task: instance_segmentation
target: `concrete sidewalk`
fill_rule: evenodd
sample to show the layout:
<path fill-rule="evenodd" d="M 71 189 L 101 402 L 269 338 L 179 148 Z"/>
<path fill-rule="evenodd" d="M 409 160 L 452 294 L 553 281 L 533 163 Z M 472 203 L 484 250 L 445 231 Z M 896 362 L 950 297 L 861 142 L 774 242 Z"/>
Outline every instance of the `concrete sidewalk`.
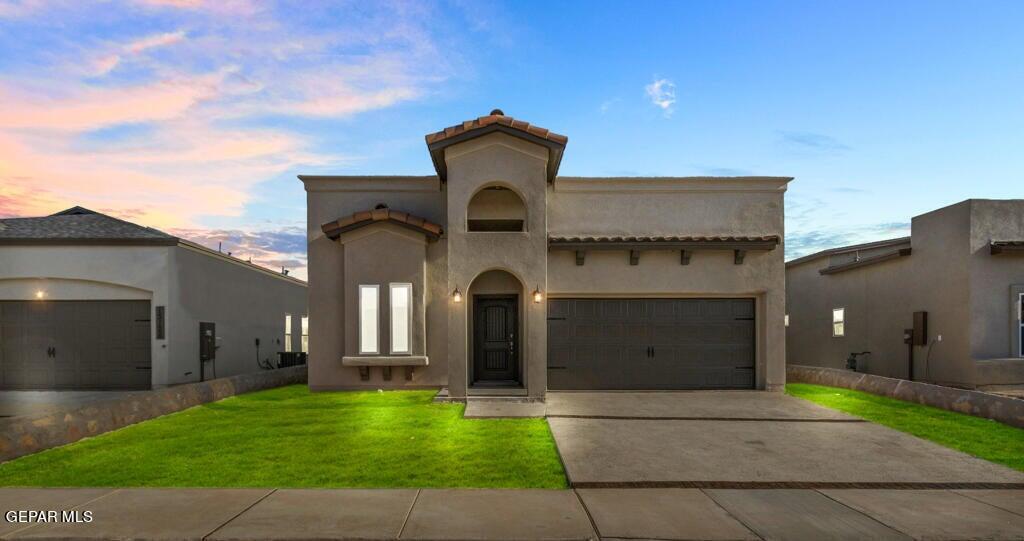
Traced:
<path fill-rule="evenodd" d="M 727 490 L 667 489 L 493 490 L 396 489 L 392 490 L 320 489 L 0 489 L 0 503 L 5 519 L 0 525 L 0 539 L 184 539 L 237 540 L 278 539 L 401 539 L 502 540 L 525 539 L 561 540 L 590 539 L 1024 539 L 1024 490 Z M 12 523 L 9 511 L 66 511 L 91 512 L 91 522 Z"/>

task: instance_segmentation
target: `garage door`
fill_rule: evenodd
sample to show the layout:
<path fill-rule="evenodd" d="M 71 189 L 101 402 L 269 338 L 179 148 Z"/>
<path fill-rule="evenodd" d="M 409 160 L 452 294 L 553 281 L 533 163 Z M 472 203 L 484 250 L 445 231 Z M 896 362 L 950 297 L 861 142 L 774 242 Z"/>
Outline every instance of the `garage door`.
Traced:
<path fill-rule="evenodd" d="M 754 299 L 550 299 L 548 306 L 548 387 L 555 390 L 592 389 L 749 389 L 754 387 L 755 342 Z"/>
<path fill-rule="evenodd" d="M 145 389 L 151 386 L 150 329 L 150 301 L 0 301 L 0 389 Z"/>

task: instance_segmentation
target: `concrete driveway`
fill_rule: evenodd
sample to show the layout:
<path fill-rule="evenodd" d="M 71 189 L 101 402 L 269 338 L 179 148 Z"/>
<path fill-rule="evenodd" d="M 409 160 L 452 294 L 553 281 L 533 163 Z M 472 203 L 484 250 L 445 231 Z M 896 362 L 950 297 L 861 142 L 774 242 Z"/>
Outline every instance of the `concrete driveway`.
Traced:
<path fill-rule="evenodd" d="M 785 394 L 749 391 L 697 392 L 617 393 L 548 393 L 547 416 L 571 483 L 577 488 L 648 487 L 716 488 L 846 488 L 856 486 L 879 488 L 986 488 L 1024 483 L 1024 474 L 858 418 L 846 415 Z"/>

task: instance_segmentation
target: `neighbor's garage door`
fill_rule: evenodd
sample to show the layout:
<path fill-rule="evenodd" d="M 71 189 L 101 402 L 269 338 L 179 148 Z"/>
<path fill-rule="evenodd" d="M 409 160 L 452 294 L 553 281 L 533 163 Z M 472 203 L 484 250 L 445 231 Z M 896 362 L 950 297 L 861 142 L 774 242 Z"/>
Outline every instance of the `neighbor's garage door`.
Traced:
<path fill-rule="evenodd" d="M 150 329 L 150 301 L 0 301 L 0 389 L 148 389 L 151 385 Z"/>
<path fill-rule="evenodd" d="M 553 390 L 604 389 L 749 389 L 754 387 L 755 342 L 754 299 L 550 299 L 548 306 L 548 387 Z"/>

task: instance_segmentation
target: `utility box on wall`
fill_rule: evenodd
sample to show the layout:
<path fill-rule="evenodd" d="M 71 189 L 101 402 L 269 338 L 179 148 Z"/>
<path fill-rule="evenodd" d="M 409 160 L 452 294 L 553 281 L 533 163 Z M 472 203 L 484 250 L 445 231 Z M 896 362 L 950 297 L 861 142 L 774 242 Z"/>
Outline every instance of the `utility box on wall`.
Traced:
<path fill-rule="evenodd" d="M 928 331 L 927 327 L 928 315 L 927 311 L 918 311 L 913 313 L 913 333 L 912 337 L 913 341 L 913 345 L 922 346 L 926 346 L 928 343 Z"/>

